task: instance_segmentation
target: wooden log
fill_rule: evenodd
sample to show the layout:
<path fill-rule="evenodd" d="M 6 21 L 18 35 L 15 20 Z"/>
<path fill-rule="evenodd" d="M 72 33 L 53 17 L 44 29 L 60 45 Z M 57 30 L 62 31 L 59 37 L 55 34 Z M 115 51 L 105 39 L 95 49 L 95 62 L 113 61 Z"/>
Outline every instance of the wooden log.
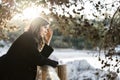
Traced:
<path fill-rule="evenodd" d="M 56 71 L 60 79 L 61 80 L 67 80 L 67 76 L 66 65 L 59 65 L 56 69 Z M 48 71 L 46 66 L 42 67 L 41 68 L 41 73 L 42 75 L 40 79 L 40 75 L 38 74 L 37 80 L 39 80 L 42 78 L 42 80 L 47 80 L 47 72 L 48 74 L 47 70 Z"/>
<path fill-rule="evenodd" d="M 59 65 L 57 69 L 58 75 L 60 79 L 61 80 L 67 80 L 67 74 L 66 65 Z"/>
<path fill-rule="evenodd" d="M 42 80 L 46 80 L 47 78 L 47 67 L 45 66 L 43 67 L 42 68 Z"/>

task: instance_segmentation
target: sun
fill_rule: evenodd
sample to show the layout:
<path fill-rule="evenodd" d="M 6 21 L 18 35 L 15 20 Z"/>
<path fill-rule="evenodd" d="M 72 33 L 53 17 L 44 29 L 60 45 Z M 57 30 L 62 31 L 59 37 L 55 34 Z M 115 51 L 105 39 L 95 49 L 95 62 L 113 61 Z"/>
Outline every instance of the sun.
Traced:
<path fill-rule="evenodd" d="M 49 14 L 50 12 L 51 11 L 47 8 L 46 8 L 39 6 L 30 6 L 32 7 L 28 7 L 23 10 L 22 11 L 22 12 L 15 15 L 15 17 L 14 15 L 12 19 L 16 19 L 14 20 L 18 19 L 27 20 L 31 20 L 39 16 L 42 17 L 43 17 L 42 14 L 43 11 L 45 14 Z"/>
<path fill-rule="evenodd" d="M 39 16 L 40 11 L 39 13 L 37 9 L 38 8 L 30 7 L 28 9 L 27 7 L 24 11 L 23 9 L 22 15 L 24 15 L 22 17 L 26 19 L 29 19 L 34 18 L 38 16 Z"/>
<path fill-rule="evenodd" d="M 46 13 L 44 14 L 49 14 L 50 12 L 48 8 L 46 8 L 39 6 L 30 6 L 28 7 L 21 11 L 23 12 L 19 13 L 18 13 L 14 15 L 8 23 L 7 25 L 15 26 L 19 26 L 20 27 L 25 26 L 26 27 L 25 30 L 27 30 L 27 26 L 28 28 L 30 24 L 33 19 L 37 17 L 43 17 L 44 19 L 45 15 L 44 17 L 42 12 Z"/>
<path fill-rule="evenodd" d="M 22 18 L 25 19 L 29 19 L 27 20 L 32 19 L 33 19 L 39 16 L 43 17 L 41 15 L 43 11 L 45 14 L 49 14 L 50 12 L 51 11 L 47 8 L 43 7 L 39 5 L 40 6 L 33 5 L 31 6 L 30 6 L 26 8 L 22 11 Z"/>

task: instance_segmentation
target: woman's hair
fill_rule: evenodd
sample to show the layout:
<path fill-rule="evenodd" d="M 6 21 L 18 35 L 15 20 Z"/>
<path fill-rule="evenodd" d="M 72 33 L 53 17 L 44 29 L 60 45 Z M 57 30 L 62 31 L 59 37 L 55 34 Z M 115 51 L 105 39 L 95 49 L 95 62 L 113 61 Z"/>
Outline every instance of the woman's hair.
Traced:
<path fill-rule="evenodd" d="M 33 36 L 34 34 L 34 37 L 36 41 L 38 44 L 38 49 L 41 49 L 45 42 L 44 43 L 44 39 L 40 36 L 40 27 L 44 26 L 49 25 L 49 22 L 46 20 L 40 17 L 35 18 L 33 21 L 32 21 L 28 30 Z"/>

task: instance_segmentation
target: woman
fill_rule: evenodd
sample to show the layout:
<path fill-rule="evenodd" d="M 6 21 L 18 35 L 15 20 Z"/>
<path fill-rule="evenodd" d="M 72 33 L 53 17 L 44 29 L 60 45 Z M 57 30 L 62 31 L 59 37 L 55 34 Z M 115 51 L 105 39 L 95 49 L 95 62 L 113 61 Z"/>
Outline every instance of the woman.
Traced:
<path fill-rule="evenodd" d="M 37 65 L 41 66 L 48 65 L 55 67 L 58 65 L 58 62 L 53 60 L 48 59 L 48 57 L 52 52 L 53 50 L 49 45 L 52 35 L 52 31 L 49 27 L 49 23 L 45 20 L 43 18 L 37 17 L 39 18 L 34 19 L 31 24 L 29 30 L 23 33 L 21 36 L 16 39 L 9 49 L 7 53 L 8 54 L 3 55 L 0 59 L 0 80 L 35 80 L 37 69 Z"/>

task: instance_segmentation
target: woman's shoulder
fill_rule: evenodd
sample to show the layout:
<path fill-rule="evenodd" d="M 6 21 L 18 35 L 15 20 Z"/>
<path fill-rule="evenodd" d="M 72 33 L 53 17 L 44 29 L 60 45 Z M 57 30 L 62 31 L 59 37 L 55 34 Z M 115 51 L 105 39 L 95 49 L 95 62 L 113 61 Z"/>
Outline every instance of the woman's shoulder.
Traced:
<path fill-rule="evenodd" d="M 26 31 L 25 33 L 24 31 L 24 33 L 20 35 L 20 37 L 25 38 L 33 38 L 34 37 L 31 33 Z"/>
<path fill-rule="evenodd" d="M 34 37 L 30 34 L 32 33 L 26 32 L 22 33 L 15 41 L 16 42 L 27 42 L 34 41 Z"/>

